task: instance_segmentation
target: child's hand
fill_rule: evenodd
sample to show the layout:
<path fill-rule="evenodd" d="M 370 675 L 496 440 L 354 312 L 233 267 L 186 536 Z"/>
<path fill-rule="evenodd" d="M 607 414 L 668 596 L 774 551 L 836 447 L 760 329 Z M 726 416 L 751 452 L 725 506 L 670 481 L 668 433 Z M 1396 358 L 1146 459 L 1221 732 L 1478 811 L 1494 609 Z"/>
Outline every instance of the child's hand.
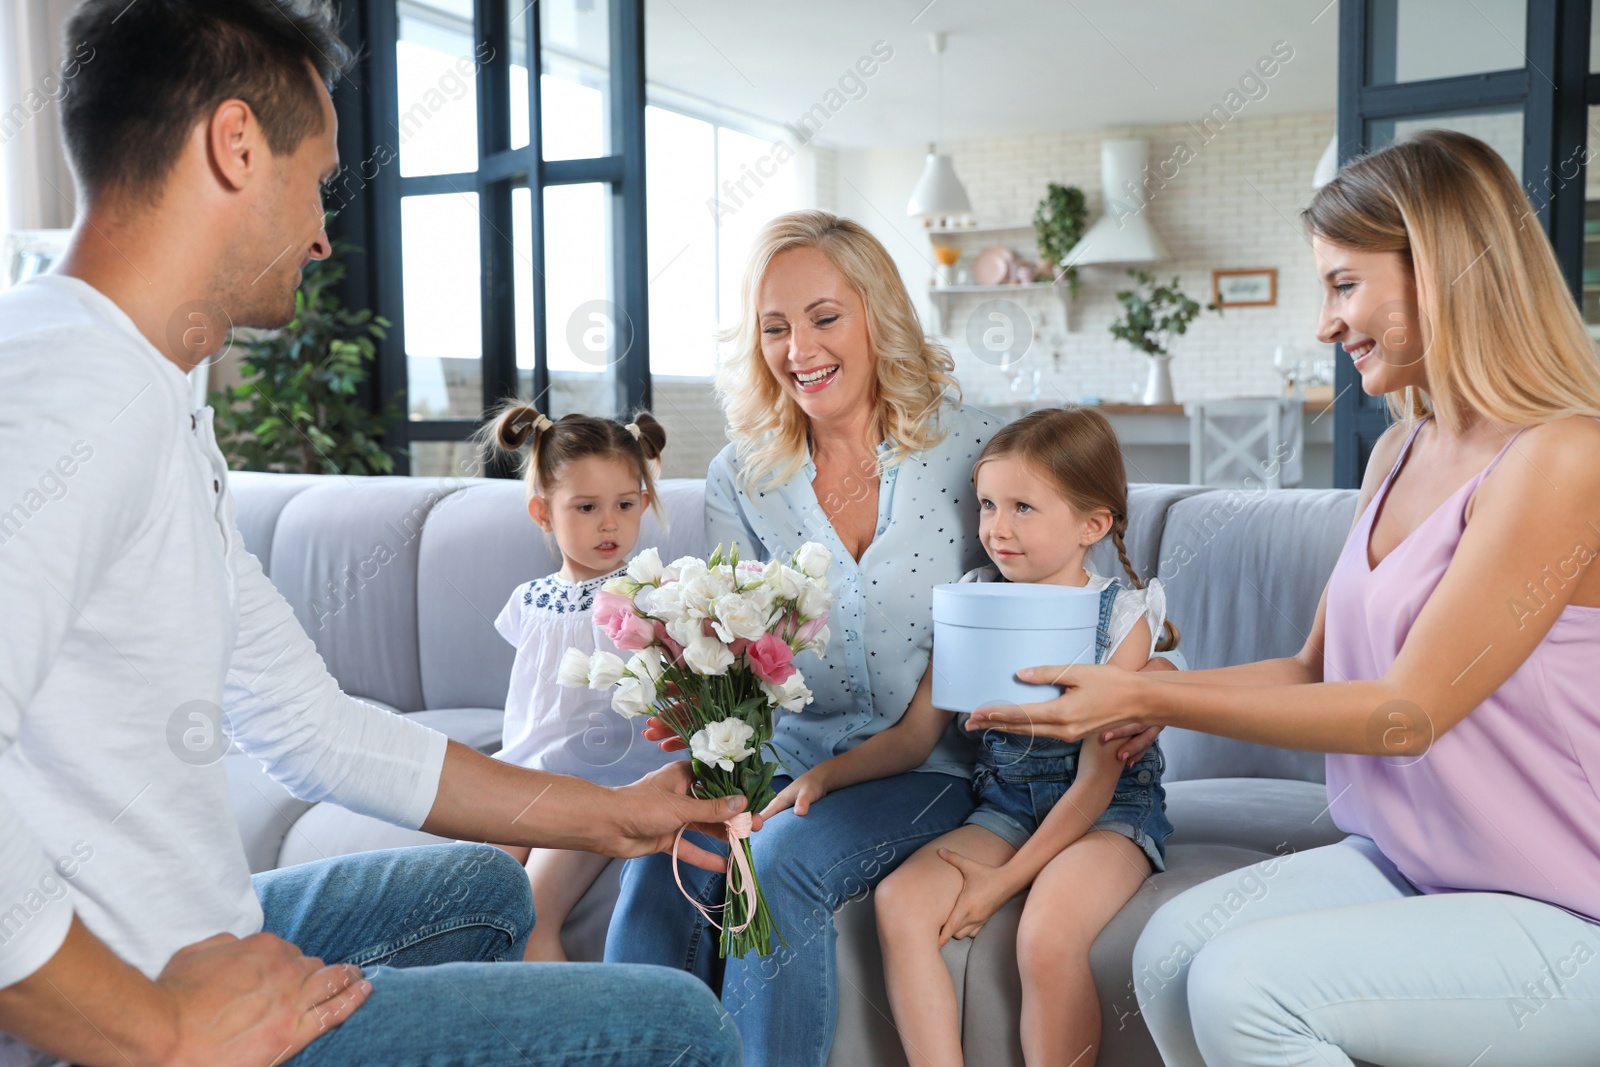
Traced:
<path fill-rule="evenodd" d="M 645 728 L 640 732 L 646 740 L 656 743 L 662 751 L 669 752 L 687 749 L 688 745 L 680 739 L 672 728 L 660 718 L 653 716 L 646 718 Z"/>
<path fill-rule="evenodd" d="M 677 686 L 673 683 L 667 683 L 666 692 L 673 698 L 665 702 L 660 709 L 659 715 L 647 717 L 645 727 L 640 733 L 646 740 L 656 743 L 663 752 L 683 751 L 689 747 L 680 737 L 668 719 L 680 715 L 680 703 L 676 698 L 678 694 Z"/>
<path fill-rule="evenodd" d="M 1138 723 L 1130 723 L 1103 732 L 1100 736 L 1100 740 L 1105 743 L 1124 738 L 1131 738 L 1128 744 L 1121 747 L 1117 755 L 1120 762 L 1130 768 L 1154 744 L 1163 727 L 1159 726 L 1146 727 Z"/>
<path fill-rule="evenodd" d="M 960 870 L 963 876 L 963 886 L 950 914 L 940 930 L 939 943 L 941 947 L 953 937 L 958 939 L 974 937 L 994 913 L 1019 891 L 1001 869 L 967 857 L 947 848 L 939 848 L 939 856 Z"/>
<path fill-rule="evenodd" d="M 816 768 L 795 779 L 772 799 L 760 814 L 765 819 L 792 807 L 797 816 L 805 816 L 811 804 L 825 796 L 829 790 L 822 776 L 817 774 Z"/>

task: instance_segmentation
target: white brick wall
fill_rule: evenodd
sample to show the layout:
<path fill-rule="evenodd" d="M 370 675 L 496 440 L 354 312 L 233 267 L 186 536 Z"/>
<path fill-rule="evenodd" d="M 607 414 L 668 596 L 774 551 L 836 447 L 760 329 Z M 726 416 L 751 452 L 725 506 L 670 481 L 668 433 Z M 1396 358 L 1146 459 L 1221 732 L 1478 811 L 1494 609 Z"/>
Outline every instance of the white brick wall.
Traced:
<path fill-rule="evenodd" d="M 1203 302 L 1209 299 L 1212 269 L 1277 267 L 1278 303 L 1270 308 L 1233 308 L 1221 316 L 1207 313 L 1174 343 L 1172 369 L 1178 400 L 1272 394 L 1281 387 L 1271 359 L 1277 344 L 1306 359 L 1331 355 L 1313 336 L 1320 297 L 1308 246 L 1296 218 L 1311 196 L 1311 174 L 1335 127 L 1333 113 L 1262 116 L 1239 115 L 1202 147 L 1193 127 L 1183 124 L 961 142 L 941 146 L 950 153 L 980 222 L 1028 222 L 1049 181 L 1081 186 L 1090 199 L 1092 221 L 1100 213 L 1100 144 L 1105 139 L 1135 136 L 1147 139 L 1152 163 L 1167 158 L 1181 139 L 1199 151 L 1151 200 L 1147 211 L 1173 258 L 1155 268 L 1163 279 L 1177 274 L 1185 291 Z M 1058 401 L 1090 396 L 1127 401 L 1134 381 L 1143 379 L 1146 361 L 1106 332 L 1120 308 L 1113 294 L 1133 282 L 1117 268 L 1084 268 L 1070 328 L 1062 333 L 1060 305 L 1050 291 L 1007 293 L 1042 325 L 1021 369 L 1041 369 L 1043 397 Z M 838 151 L 838 207 L 877 233 L 897 260 L 930 331 L 934 324 L 926 289 L 933 270 L 928 238 L 905 212 L 905 200 L 922 166 L 922 146 Z M 967 396 L 982 402 L 1007 396 L 1009 382 L 1003 371 L 974 357 L 964 337 L 967 317 L 984 296 L 957 296 L 947 337 Z M 1030 259 L 1038 256 L 1031 231 L 993 235 L 963 235 L 959 240 L 971 254 L 987 243 L 1006 243 Z M 971 268 L 966 254 L 957 266 Z"/>

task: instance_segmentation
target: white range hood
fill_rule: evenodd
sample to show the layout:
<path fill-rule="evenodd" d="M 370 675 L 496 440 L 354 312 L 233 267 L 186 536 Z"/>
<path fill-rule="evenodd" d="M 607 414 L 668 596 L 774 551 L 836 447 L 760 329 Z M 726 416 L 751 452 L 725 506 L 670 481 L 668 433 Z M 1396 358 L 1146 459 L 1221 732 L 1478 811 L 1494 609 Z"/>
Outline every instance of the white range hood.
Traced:
<path fill-rule="evenodd" d="M 1143 180 L 1148 157 L 1148 143 L 1139 139 L 1104 141 L 1102 148 L 1103 213 L 1068 254 L 1065 265 L 1153 263 L 1168 258 L 1168 251 L 1149 221 L 1144 198 Z"/>

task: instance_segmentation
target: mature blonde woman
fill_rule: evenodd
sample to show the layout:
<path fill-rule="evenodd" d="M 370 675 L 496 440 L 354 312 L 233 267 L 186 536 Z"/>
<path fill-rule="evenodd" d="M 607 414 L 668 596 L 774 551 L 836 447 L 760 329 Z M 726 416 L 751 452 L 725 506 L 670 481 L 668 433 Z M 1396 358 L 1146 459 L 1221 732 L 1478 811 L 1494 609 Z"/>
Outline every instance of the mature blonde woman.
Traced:
<path fill-rule="evenodd" d="M 742 556 L 783 557 L 808 540 L 820 542 L 833 552 L 831 639 L 822 663 L 804 669 L 815 699 L 802 713 L 781 717 L 773 742 L 786 774 L 773 784 L 784 791 L 753 841 L 757 874 L 787 945 L 766 958 L 728 959 L 721 984 L 723 1000 L 741 1030 L 749 1065 L 822 1065 L 830 1054 L 837 1006 L 833 912 L 847 897 L 864 893 L 922 844 L 960 825 L 971 809 L 968 780 L 972 758 L 967 739 L 949 730 L 926 760 L 860 747 L 902 717 L 925 672 L 931 647 L 931 587 L 955 579 L 982 560 L 971 480 L 972 465 L 998 423 L 960 402 L 948 353 L 925 338 L 905 287 L 884 247 L 858 224 L 818 210 L 779 216 L 763 230 L 744 276 L 741 321 L 727 338 L 733 349 L 719 370 L 718 387 L 734 441 L 709 466 L 706 517 L 710 542 L 739 543 Z M 607 960 L 658 963 L 691 970 L 716 987 L 717 935 L 681 895 L 666 859 L 628 864 L 607 947 Z M 793 778 L 846 751 L 871 755 L 875 772 L 891 766 L 892 775 L 833 790 L 810 775 L 804 788 L 785 789 Z M 704 904 L 720 903 L 723 882 L 686 869 L 684 883 Z M 1130 739 L 1126 753 L 1135 757 L 1148 747 L 1154 732 Z"/>
<path fill-rule="evenodd" d="M 1594 348 L 1519 183 L 1491 148 L 1465 134 L 1431 131 L 1347 165 L 1304 212 L 1325 294 L 1318 336 L 1352 355 L 1367 394 L 1387 394 L 1401 420 L 1375 444 L 1353 527 L 1302 651 L 1293 658 L 1149 679 L 1102 667 L 1038 668 L 1035 679 L 1062 678 L 1066 693 L 1029 711 L 1037 733 L 1073 738 L 1135 717 L 1283 747 L 1325 751 L 1331 818 L 1352 835 L 1342 842 L 1208 881 L 1169 902 L 1150 921 L 1135 951 L 1134 974 L 1142 1011 L 1167 1065 L 1349 1065 L 1352 1057 L 1397 1067 L 1592 1066 L 1600 1040 L 1600 567 L 1600 373 Z M 1003 712 L 976 723 L 1027 729 Z"/>

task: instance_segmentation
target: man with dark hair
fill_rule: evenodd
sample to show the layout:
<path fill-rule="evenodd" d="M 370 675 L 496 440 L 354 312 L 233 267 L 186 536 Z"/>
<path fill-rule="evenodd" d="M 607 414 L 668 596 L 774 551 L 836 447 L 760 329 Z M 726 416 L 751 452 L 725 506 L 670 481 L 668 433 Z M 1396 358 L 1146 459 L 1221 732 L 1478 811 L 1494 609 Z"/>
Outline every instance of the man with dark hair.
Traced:
<path fill-rule="evenodd" d="M 297 794 L 445 836 L 636 856 L 668 847 L 684 824 L 716 828 L 744 803 L 687 798 L 688 766 L 681 762 L 615 791 L 502 763 L 340 692 L 286 603 L 242 546 L 208 408 L 194 411 L 186 372 L 219 350 L 227 324 L 273 327 L 290 320 L 302 266 L 329 253 L 319 189 L 338 169 L 330 85 L 348 57 L 324 0 L 87 0 L 69 22 L 67 48 L 93 47 L 62 107 L 63 131 L 83 199 L 75 233 L 57 270 L 0 295 L 0 512 L 21 501 L 0 552 L 0 1066 L 57 1062 L 99 1065 L 546 1063 L 721 1065 L 739 1062 L 738 1035 L 710 992 L 693 976 L 663 968 L 518 962 L 534 918 L 526 872 L 502 850 L 472 843 L 370 853 L 249 876 L 220 761 L 196 767 L 173 758 L 188 708 L 224 708 L 232 739 Z M 720 869 L 722 860 L 696 849 L 690 861 Z"/>

